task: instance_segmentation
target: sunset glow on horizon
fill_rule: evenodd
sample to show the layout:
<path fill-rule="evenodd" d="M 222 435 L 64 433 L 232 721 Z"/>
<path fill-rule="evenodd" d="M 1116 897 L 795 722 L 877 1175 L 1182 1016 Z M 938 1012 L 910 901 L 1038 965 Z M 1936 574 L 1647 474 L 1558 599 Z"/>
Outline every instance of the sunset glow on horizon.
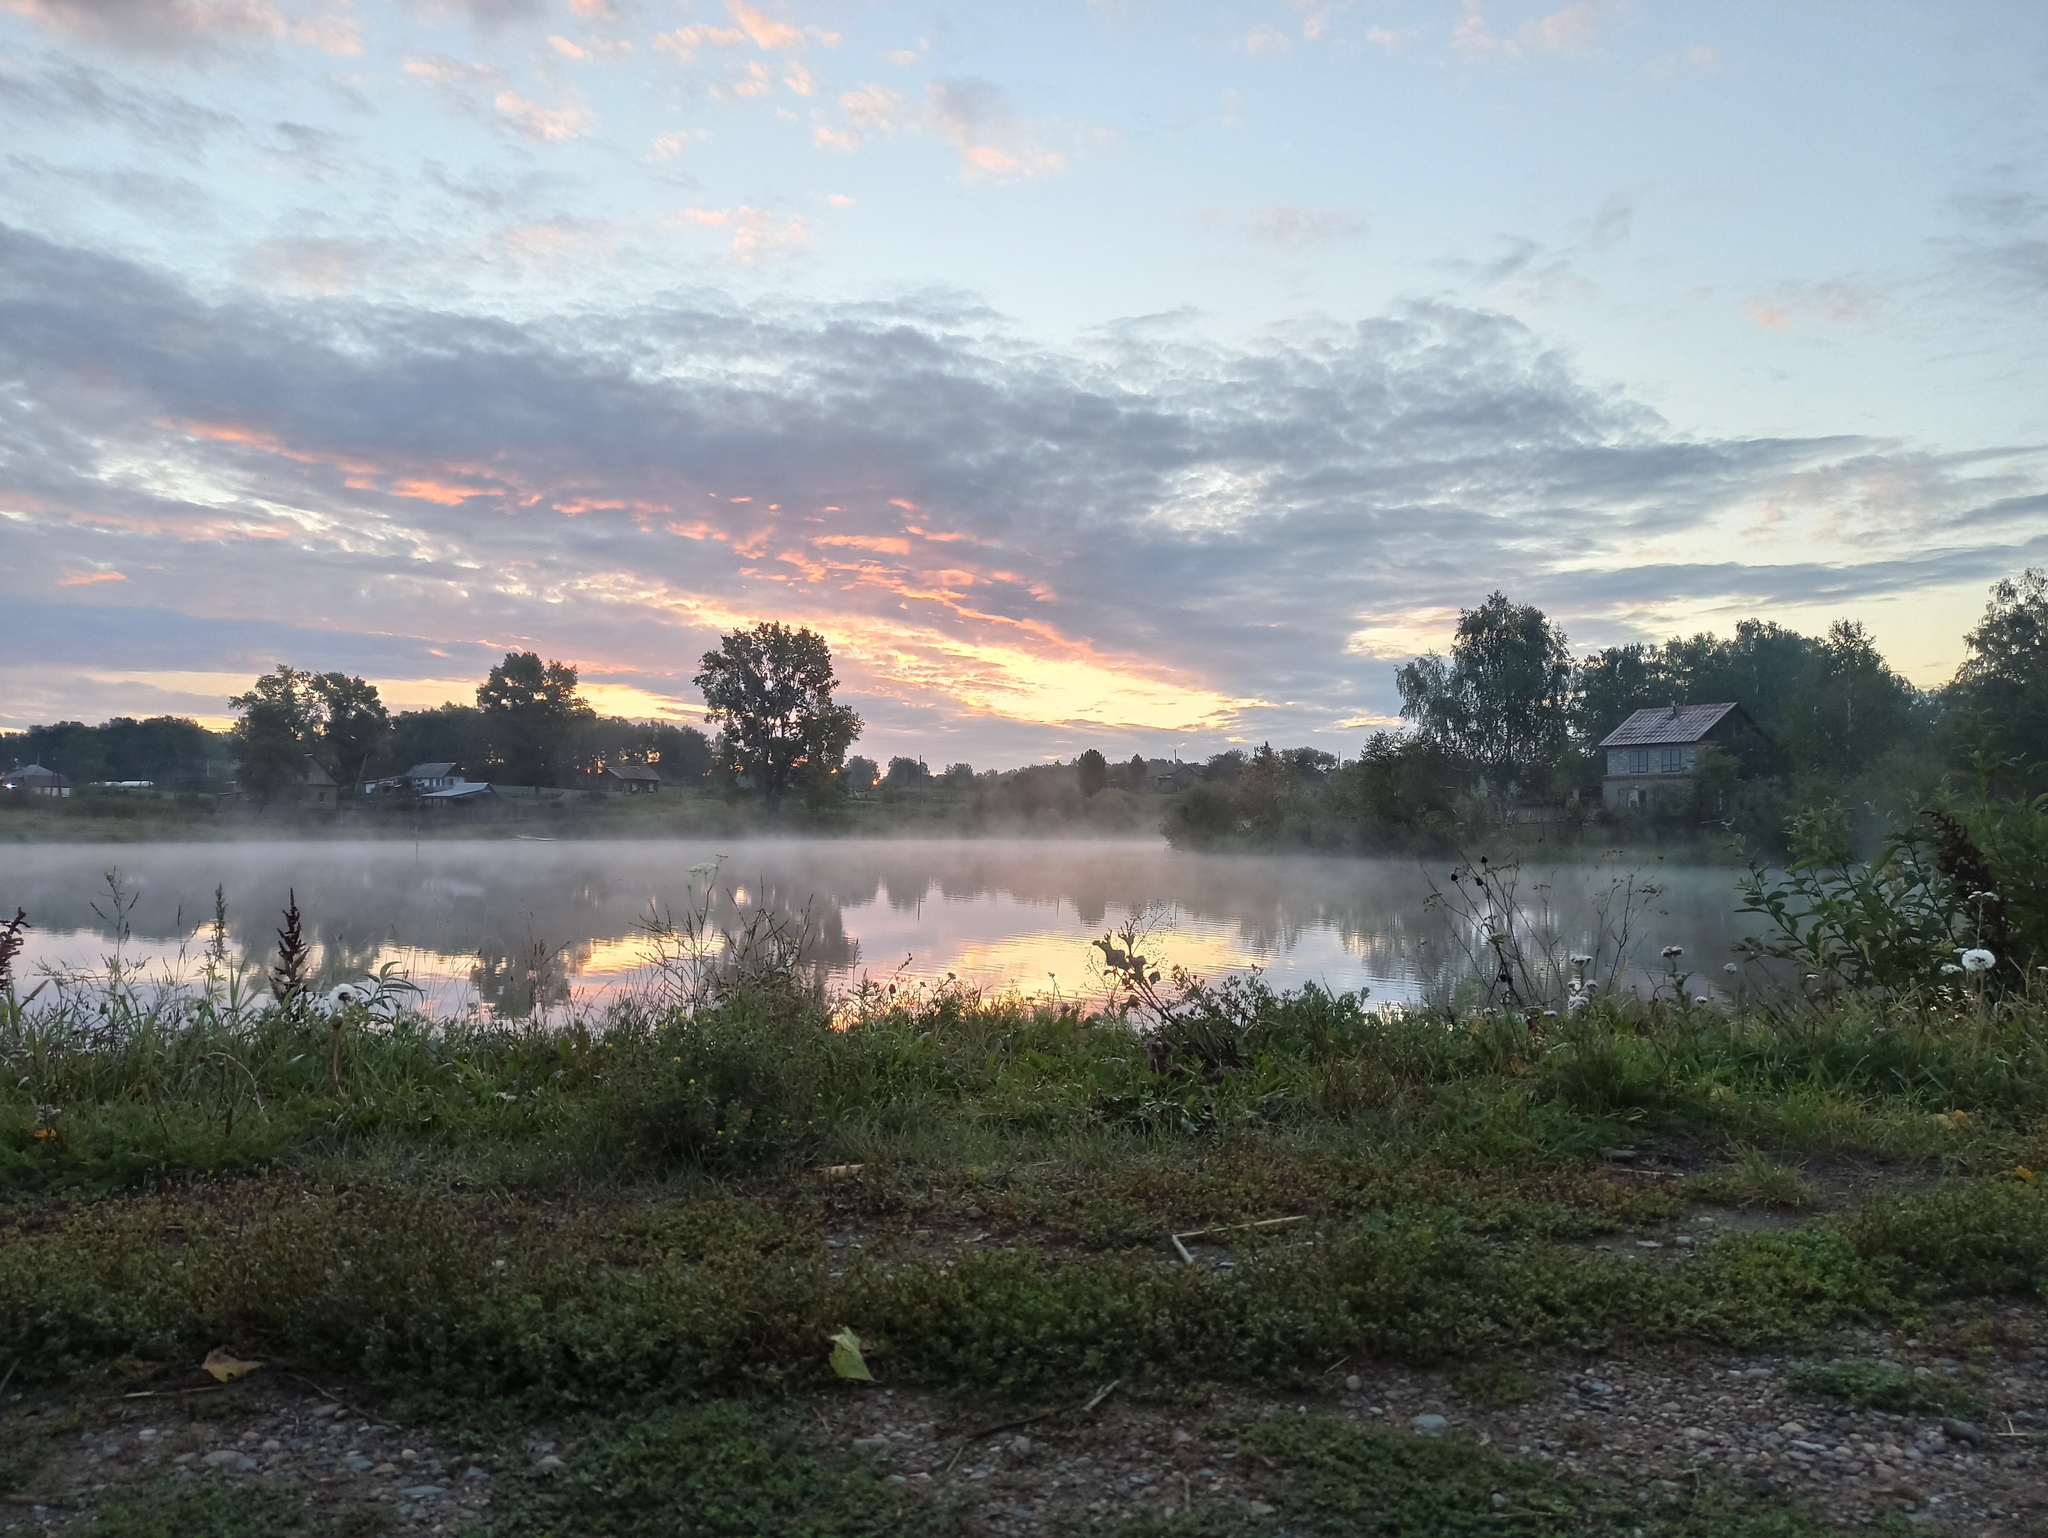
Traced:
<path fill-rule="evenodd" d="M 604 714 L 701 721 L 692 673 L 723 630 L 779 619 L 824 633 L 868 751 L 992 766 L 1080 752 L 1193 756 L 1267 739 L 1349 752 L 1398 710 L 1391 674 L 1495 588 L 1545 609 L 1582 649 L 1769 618 L 1812 632 L 1856 616 L 1914 683 L 1945 682 L 1992 581 L 2048 560 L 2048 394 L 2035 381 L 2048 312 L 2047 12 L 2026 5 L 1751 8 L 1590 0 L 1234 0 L 1204 9 L 1097 1 L 1024 8 L 661 0 L 644 7 L 547 0 L 254 0 L 245 4 L 25 0 L 0 7 L 0 350 L 0 596 L 0 726 L 173 712 L 224 725 L 227 696 L 276 663 L 367 676 L 395 709 L 463 701 L 509 649 L 572 661 Z"/>

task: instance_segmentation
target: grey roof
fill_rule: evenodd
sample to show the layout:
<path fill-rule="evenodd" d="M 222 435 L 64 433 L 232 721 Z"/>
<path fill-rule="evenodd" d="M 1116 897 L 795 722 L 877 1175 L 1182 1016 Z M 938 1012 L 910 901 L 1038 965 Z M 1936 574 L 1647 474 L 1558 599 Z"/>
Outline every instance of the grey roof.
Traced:
<path fill-rule="evenodd" d="M 495 794 L 491 785 L 486 782 L 459 782 L 445 789 L 424 793 L 420 799 L 458 800 Z"/>
<path fill-rule="evenodd" d="M 658 781 L 660 777 L 658 771 L 646 765 L 618 765 L 607 767 L 609 772 L 621 778 Z"/>
<path fill-rule="evenodd" d="M 1692 743 L 1704 739 L 1730 712 L 1741 709 L 1735 701 L 1685 706 L 1670 706 L 1638 710 L 1600 742 L 1601 747 Z"/>
<path fill-rule="evenodd" d="M 405 779 L 422 779 L 445 778 L 452 775 L 461 765 L 451 762 L 415 764 L 405 775 Z"/>
<path fill-rule="evenodd" d="M 6 777 L 13 778 L 41 777 L 46 778 L 63 778 L 41 764 L 30 763 L 6 771 Z"/>

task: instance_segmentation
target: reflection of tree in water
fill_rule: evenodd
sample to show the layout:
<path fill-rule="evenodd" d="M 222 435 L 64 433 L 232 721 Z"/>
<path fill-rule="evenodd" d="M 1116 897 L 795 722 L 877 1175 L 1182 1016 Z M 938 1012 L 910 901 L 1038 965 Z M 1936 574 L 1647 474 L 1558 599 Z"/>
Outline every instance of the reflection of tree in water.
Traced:
<path fill-rule="evenodd" d="M 375 970 L 379 954 L 389 941 L 382 937 L 328 933 L 324 926 L 315 925 L 315 935 L 318 942 L 320 959 L 315 987 L 322 992 L 340 982 L 361 979 Z"/>
<path fill-rule="evenodd" d="M 752 913 L 765 912 L 804 936 L 802 951 L 805 961 L 827 973 L 851 972 L 860 962 L 860 943 L 846 933 L 843 914 L 844 900 L 821 889 L 820 884 L 806 880 L 791 883 L 764 875 L 732 883 L 714 891 L 708 918 L 713 927 L 733 933 Z"/>
<path fill-rule="evenodd" d="M 480 1003 L 500 1018 L 530 1018 L 553 1007 L 567 1004 L 570 999 L 570 975 L 588 962 L 591 949 L 587 943 L 557 948 L 532 940 L 522 948 L 508 949 L 487 945 L 479 949 L 477 965 L 471 969 L 470 980 Z"/>
<path fill-rule="evenodd" d="M 1128 915 L 1164 909 L 1187 930 L 1223 928 L 1253 953 L 1280 959 L 1339 939 L 1362 973 L 1431 984 L 1456 952 L 1442 914 L 1425 910 L 1429 881 L 1414 860 L 1191 855 L 1133 843 L 1045 840 L 715 843 L 701 839 L 594 845 L 463 841 L 421 844 L 136 846 L 120 851 L 123 873 L 140 897 L 131 919 L 136 940 L 189 944 L 196 959 L 216 884 L 225 885 L 231 934 L 252 963 L 268 965 L 287 892 L 294 890 L 321 955 L 321 986 L 363 973 L 396 948 L 461 977 L 475 968 L 478 998 L 495 1011 L 545 1008 L 590 960 L 587 948 L 540 970 L 537 1001 L 531 937 L 595 943 L 609 975 L 634 958 L 637 927 L 652 906 L 681 913 L 702 895 L 704 862 L 717 861 L 721 928 L 758 906 L 809 925 L 813 958 L 842 977 L 864 960 L 848 929 L 892 949 L 917 910 L 935 943 L 976 942 L 1021 932 L 1074 931 L 1077 956 L 1088 940 Z M 0 862 L 0 901 L 27 906 L 40 934 L 104 932 L 89 904 L 99 891 L 105 855 L 23 845 Z M 1667 891 L 1642 925 L 1644 956 L 1675 942 L 1712 967 L 1742 929 L 1727 871 L 1697 868 L 1658 874 Z M 1572 949 L 1590 894 L 1608 885 L 1608 862 L 1529 869 L 1529 882 L 1552 881 Z M 87 937 L 71 948 L 88 962 L 100 953 Z"/>

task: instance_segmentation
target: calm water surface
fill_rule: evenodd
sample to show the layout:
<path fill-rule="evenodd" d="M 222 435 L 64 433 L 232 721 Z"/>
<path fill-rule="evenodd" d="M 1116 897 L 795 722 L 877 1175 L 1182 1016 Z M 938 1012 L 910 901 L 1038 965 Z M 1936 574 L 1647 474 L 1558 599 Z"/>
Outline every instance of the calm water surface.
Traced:
<path fill-rule="evenodd" d="M 156 980 L 194 976 L 212 918 L 215 886 L 224 889 L 232 949 L 267 966 L 288 892 L 295 892 L 325 985 L 395 960 L 423 989 L 434 1010 L 524 1013 L 533 1006 L 536 952 L 549 958 L 537 974 L 544 996 L 595 1004 L 648 985 L 651 973 L 643 921 L 654 911 L 684 912 L 710 884 L 724 913 L 764 907 L 806 917 L 816 954 L 837 981 L 959 978 L 995 989 L 1091 996 L 1090 941 L 1133 915 L 1148 916 L 1157 931 L 1149 953 L 1209 977 L 1256 966 L 1282 987 L 1314 980 L 1388 1001 L 1416 1001 L 1442 986 L 1458 949 L 1452 919 L 1427 905 L 1431 879 L 1444 886 L 1449 862 L 1204 855 L 1176 852 L 1155 841 L 986 841 L 492 842 L 19 845 L 0 849 L 0 909 L 26 908 L 34 925 L 20 969 L 24 977 L 102 968 L 124 922 L 123 956 Z M 1547 903 L 1574 949 L 1591 933 L 1590 902 L 1618 876 L 1637 869 L 1661 890 L 1639 910 L 1640 958 L 1653 970 L 1663 945 L 1685 946 L 1687 966 L 1714 977 L 1741 933 L 1732 870 L 1638 863 L 1525 869 L 1523 889 Z M 107 871 L 118 870 L 125 918 L 108 892 Z"/>

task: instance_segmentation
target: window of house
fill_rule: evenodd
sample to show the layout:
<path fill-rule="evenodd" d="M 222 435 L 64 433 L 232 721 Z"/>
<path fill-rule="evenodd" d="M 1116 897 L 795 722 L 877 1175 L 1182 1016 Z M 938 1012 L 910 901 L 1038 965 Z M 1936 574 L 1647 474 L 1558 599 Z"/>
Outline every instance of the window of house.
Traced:
<path fill-rule="evenodd" d="M 1650 765 L 1650 753 L 1648 749 L 1631 749 L 1626 752 L 1627 772 L 1631 774 L 1648 774 Z"/>
<path fill-rule="evenodd" d="M 1682 773 L 1685 768 L 1683 748 L 1667 747 L 1660 750 L 1660 772 L 1666 774 Z"/>

